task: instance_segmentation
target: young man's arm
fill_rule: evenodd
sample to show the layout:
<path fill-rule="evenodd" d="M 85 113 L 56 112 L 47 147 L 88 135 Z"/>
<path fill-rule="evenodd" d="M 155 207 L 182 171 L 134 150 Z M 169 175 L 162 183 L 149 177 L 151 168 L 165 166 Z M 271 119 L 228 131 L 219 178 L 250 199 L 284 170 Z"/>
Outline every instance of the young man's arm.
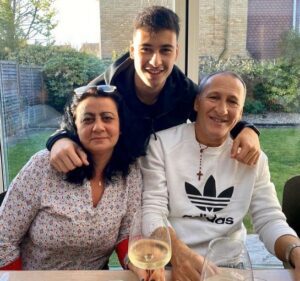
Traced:
<path fill-rule="evenodd" d="M 243 129 L 248 128 L 252 129 L 259 137 L 260 134 L 259 130 L 255 127 L 255 125 L 246 121 L 239 121 L 231 131 L 232 132 L 230 132 L 233 139 L 234 139 L 240 134 Z"/>
<path fill-rule="evenodd" d="M 66 173 L 74 169 L 83 165 L 89 165 L 86 153 L 82 149 L 76 142 L 74 137 L 70 133 L 65 130 L 59 130 L 51 136 L 48 140 L 46 144 L 47 149 L 50 151 L 50 163 L 57 171 Z"/>
<path fill-rule="evenodd" d="M 66 138 L 72 139 L 71 134 L 67 132 L 67 131 L 63 129 L 60 129 L 54 132 L 48 139 L 46 143 L 46 147 L 50 152 L 56 141 L 57 141 L 61 139 Z"/>
<path fill-rule="evenodd" d="M 259 137 L 260 133 L 258 129 L 253 124 L 246 121 L 239 121 L 236 125 L 231 131 L 231 135 L 234 140 L 231 152 L 231 157 L 239 161 L 248 165 L 254 165 L 257 163 L 260 153 L 260 146 Z"/>
<path fill-rule="evenodd" d="M 231 151 L 231 157 L 245 164 L 250 165 L 255 165 L 259 159 L 260 151 L 260 145 L 258 131 L 254 126 L 245 122 L 243 125 L 241 120 L 236 126 L 231 133 L 234 139 Z M 237 126 L 241 126 L 239 133 L 235 136 L 232 134 Z"/>

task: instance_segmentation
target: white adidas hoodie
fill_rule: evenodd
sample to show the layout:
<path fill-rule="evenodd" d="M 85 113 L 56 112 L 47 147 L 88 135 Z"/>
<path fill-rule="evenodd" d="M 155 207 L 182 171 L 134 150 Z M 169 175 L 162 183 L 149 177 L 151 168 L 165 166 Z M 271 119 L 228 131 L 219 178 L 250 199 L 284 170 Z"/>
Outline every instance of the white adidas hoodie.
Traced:
<path fill-rule="evenodd" d="M 255 229 L 268 250 L 273 254 L 275 241 L 281 236 L 285 234 L 297 235 L 288 225 L 277 198 L 274 186 L 270 179 L 268 163 L 266 155 L 262 152 L 256 166 L 248 166 L 230 158 L 230 153 L 232 145 L 232 141 L 230 137 L 219 147 L 210 147 L 204 150 L 202 157 L 202 171 L 203 175 L 199 181 L 198 176 L 200 161 L 200 148 L 195 136 L 194 123 L 181 125 L 156 133 L 157 139 L 151 138 L 146 156 L 140 159 L 144 182 L 143 203 L 144 216 L 145 221 L 153 219 L 159 211 L 166 214 L 170 223 L 177 233 L 177 237 L 187 244 L 190 248 L 202 255 L 205 255 L 209 241 L 217 237 L 228 236 L 244 240 L 246 233 L 243 220 L 249 209 Z"/>

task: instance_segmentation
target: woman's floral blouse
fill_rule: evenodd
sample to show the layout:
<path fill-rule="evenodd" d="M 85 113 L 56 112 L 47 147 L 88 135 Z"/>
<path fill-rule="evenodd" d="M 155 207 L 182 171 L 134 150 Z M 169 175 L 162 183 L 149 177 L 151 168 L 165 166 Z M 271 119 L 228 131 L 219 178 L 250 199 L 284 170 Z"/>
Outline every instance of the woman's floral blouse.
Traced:
<path fill-rule="evenodd" d="M 136 165 L 132 165 L 130 173 L 125 180 L 120 176 L 112 183 L 107 183 L 102 197 L 97 206 L 93 207 L 90 182 L 86 180 L 82 186 L 63 181 L 63 175 L 52 168 L 49 163 L 49 154 L 48 150 L 42 150 L 33 156 L 16 177 L 12 183 L 0 210 L 0 267 L 12 262 L 21 256 L 24 269 L 101 269 L 108 260 L 117 243 L 129 237 L 129 229 L 134 212 L 140 208 L 141 202 L 142 181 L 140 171 Z"/>

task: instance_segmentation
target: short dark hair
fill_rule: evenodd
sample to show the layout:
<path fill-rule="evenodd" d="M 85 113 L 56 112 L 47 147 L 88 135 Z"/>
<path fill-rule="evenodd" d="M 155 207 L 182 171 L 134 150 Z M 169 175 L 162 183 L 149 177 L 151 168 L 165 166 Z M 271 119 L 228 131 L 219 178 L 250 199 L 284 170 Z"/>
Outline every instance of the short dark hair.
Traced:
<path fill-rule="evenodd" d="M 154 32 L 155 33 L 165 29 L 170 30 L 176 33 L 177 39 L 180 31 L 179 22 L 179 18 L 177 14 L 171 10 L 165 7 L 161 6 L 151 6 L 146 8 L 137 15 L 134 22 L 134 32 L 139 29 L 143 28 L 147 29 L 150 33 Z"/>
<path fill-rule="evenodd" d="M 66 106 L 64 112 L 62 126 L 72 135 L 72 139 L 78 143 L 87 154 L 90 165 L 88 166 L 83 165 L 67 173 L 65 179 L 72 183 L 82 184 L 85 178 L 90 179 L 94 176 L 94 164 L 91 153 L 83 147 L 79 139 L 75 122 L 75 116 L 74 114 L 79 103 L 89 97 L 107 97 L 114 101 L 117 107 L 120 123 L 120 132 L 124 129 L 123 120 L 122 100 L 116 88 L 113 92 L 105 92 L 95 87 L 90 88 L 82 94 L 74 94 Z M 111 158 L 104 170 L 104 178 L 108 181 L 112 181 L 114 176 L 116 176 L 119 172 L 124 177 L 128 175 L 130 164 L 134 162 L 135 159 L 129 155 L 128 150 L 125 144 L 126 143 L 121 133 L 115 147 Z"/>
<path fill-rule="evenodd" d="M 244 81 L 240 75 L 232 71 L 228 70 L 224 70 L 220 71 L 217 71 L 209 74 L 202 78 L 198 88 L 198 95 L 200 95 L 205 89 L 208 83 L 209 79 L 217 75 L 228 75 L 233 77 L 239 80 L 242 84 L 244 89 L 245 95 L 246 96 L 247 91 L 245 82 Z"/>

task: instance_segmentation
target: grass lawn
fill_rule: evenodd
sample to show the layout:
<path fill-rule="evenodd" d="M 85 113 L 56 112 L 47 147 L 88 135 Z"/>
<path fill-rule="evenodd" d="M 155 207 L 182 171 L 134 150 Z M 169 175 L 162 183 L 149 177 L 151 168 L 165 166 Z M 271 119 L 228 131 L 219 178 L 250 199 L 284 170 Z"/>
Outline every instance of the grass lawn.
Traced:
<path fill-rule="evenodd" d="M 55 130 L 41 130 L 41 132 L 36 132 L 32 133 L 13 145 L 9 145 L 7 158 L 8 156 L 9 183 L 13 179 L 24 165 L 30 158 L 34 153 L 40 150 L 45 149 L 46 142 L 49 137 Z"/>
<path fill-rule="evenodd" d="M 261 142 L 261 146 L 263 150 L 267 155 L 269 160 L 269 164 L 271 173 L 271 178 L 275 185 L 278 197 L 280 202 L 282 202 L 282 198 L 284 183 L 291 177 L 300 174 L 300 163 L 299 159 L 300 153 L 300 128 L 265 128 L 260 130 L 261 133 L 260 138 Z M 244 221 L 249 234 L 253 231 L 249 217 L 247 217 Z"/>
<path fill-rule="evenodd" d="M 272 180 L 275 184 L 279 199 L 281 203 L 283 187 L 286 180 L 292 176 L 300 173 L 300 163 L 299 159 L 300 153 L 300 129 L 290 128 L 269 128 L 267 129 L 260 129 L 261 133 L 260 137 L 262 149 L 268 156 Z M 46 141 L 53 131 L 44 131 L 39 133 L 34 133 L 14 145 L 11 145 L 8 150 L 9 174 L 9 179 L 12 180 L 21 168 L 29 159 L 31 155 L 39 150 L 44 149 Z"/>
<path fill-rule="evenodd" d="M 279 200 L 282 201 L 282 194 L 285 181 L 289 178 L 300 173 L 300 163 L 299 159 L 300 153 L 300 128 L 270 128 L 266 129 L 260 129 L 261 133 L 260 139 L 262 148 L 268 156 L 272 180 L 275 184 Z M 47 132 L 36 133 L 12 146 L 9 147 L 8 155 L 9 167 L 9 175 L 10 181 L 14 177 L 21 168 L 29 159 L 33 153 L 45 147 L 46 140 L 53 131 L 45 131 Z M 244 221 L 249 233 L 253 232 L 251 223 L 249 217 L 246 217 Z M 114 265 L 118 265 L 117 259 L 115 254 L 112 255 L 110 264 Z"/>

